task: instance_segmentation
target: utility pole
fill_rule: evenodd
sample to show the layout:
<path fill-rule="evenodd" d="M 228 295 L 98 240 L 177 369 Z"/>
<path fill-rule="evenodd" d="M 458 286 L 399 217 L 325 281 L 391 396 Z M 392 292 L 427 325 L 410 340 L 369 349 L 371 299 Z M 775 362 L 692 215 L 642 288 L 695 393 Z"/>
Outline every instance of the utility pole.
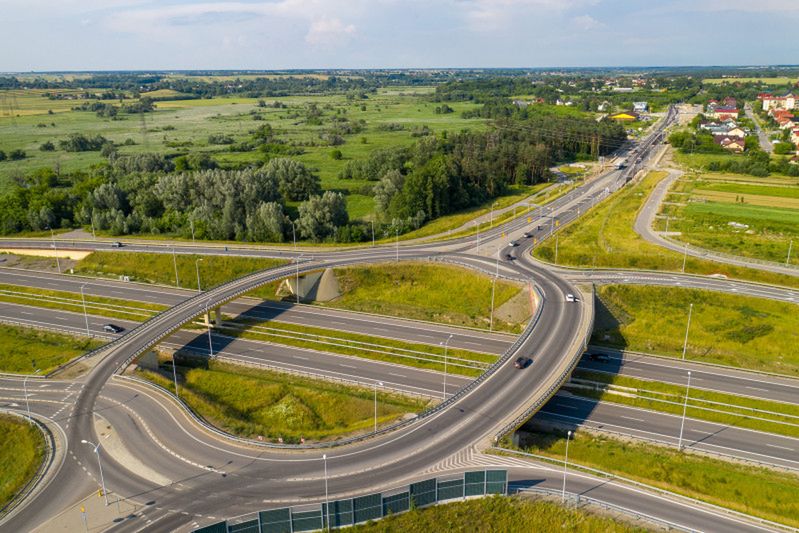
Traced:
<path fill-rule="evenodd" d="M 176 355 L 177 354 L 173 353 L 172 364 L 173 362 L 173 375 L 175 390 L 175 394 L 178 399 L 179 397 L 178 388 L 178 384 L 176 374 Z"/>
<path fill-rule="evenodd" d="M 378 385 L 382 387 L 384 382 L 375 381 L 374 386 L 374 432 L 377 433 L 378 423 L 377 421 L 378 417 L 377 391 Z"/>
<path fill-rule="evenodd" d="M 208 320 L 207 325 L 207 329 L 209 344 L 209 358 L 213 358 L 214 356 L 212 344 L 211 328 L 210 311 L 210 305 L 211 299 L 210 297 L 206 303 L 206 316 Z"/>
<path fill-rule="evenodd" d="M 80 288 L 83 309 L 85 321 L 86 331 L 87 337 L 91 337 L 88 318 L 84 292 L 84 288 L 86 284 L 82 284 Z"/>
<path fill-rule="evenodd" d="M 688 370 L 688 378 L 685 398 L 684 399 L 684 406 L 683 413 L 681 421 L 680 431 L 678 445 L 678 450 L 682 450 L 682 445 L 684 425 L 686 416 L 687 407 L 687 403 L 690 391 L 691 372 Z"/>
<path fill-rule="evenodd" d="M 52 228 L 48 226 L 48 230 L 49 228 L 51 232 L 52 247 L 54 250 L 55 257 L 57 265 L 57 269 L 59 274 L 61 273 L 60 262 L 58 254 L 57 248 L 54 237 L 54 232 Z"/>
<path fill-rule="evenodd" d="M 202 259 L 204 258 L 200 258 L 195 261 L 196 272 L 197 278 L 197 292 L 200 293 L 201 291 L 201 285 L 199 269 L 199 262 L 204 260 Z"/>
<path fill-rule="evenodd" d="M 682 273 L 686 272 L 685 271 L 686 264 L 687 258 L 687 248 L 688 244 L 686 243 L 685 242 L 684 249 L 684 258 L 682 266 Z"/>
<path fill-rule="evenodd" d="M 557 265 L 558 259 L 559 239 L 559 234 L 560 233 L 556 234 L 556 238 L 555 257 L 555 262 Z"/>
<path fill-rule="evenodd" d="M 327 465 L 326 454 L 323 454 L 324 468 L 325 492 L 326 521 L 326 530 L 328 531 L 330 530 L 329 517 L 330 519 L 329 503 L 328 486 L 327 469 Z"/>
<path fill-rule="evenodd" d="M 789 245 L 789 247 L 786 261 L 786 265 L 789 265 L 790 261 L 791 254 L 792 250 L 792 244 L 793 240 L 791 238 Z"/>
<path fill-rule="evenodd" d="M 102 466 L 100 458 L 99 450 L 100 444 L 95 444 L 87 440 L 83 439 L 80 443 L 88 444 L 93 447 L 93 451 L 97 456 L 102 490 L 105 500 L 105 505 L 108 506 L 108 500 L 107 493 L 104 481 Z"/>
<path fill-rule="evenodd" d="M 178 269 L 176 260 L 176 256 L 175 247 L 173 246 L 172 248 L 173 262 L 175 273 L 176 283 L 176 287 L 180 288 L 179 282 Z"/>
<path fill-rule="evenodd" d="M 296 238 L 295 224 L 294 221 L 290 220 L 291 225 L 292 227 L 293 245 L 295 253 L 297 249 Z"/>
<path fill-rule="evenodd" d="M 685 360 L 687 348 L 687 342 L 688 338 L 691 319 L 693 304 L 691 303 L 689 307 L 689 312 L 686 330 L 682 355 L 682 360 Z"/>
<path fill-rule="evenodd" d="M 562 502 L 565 502 L 566 476 L 567 472 L 568 456 L 568 451 L 570 438 L 573 432 L 570 429 L 567 434 L 567 439 L 565 452 L 564 463 L 563 475 L 562 496 Z"/>
<path fill-rule="evenodd" d="M 398 264 L 399 260 L 399 241 L 398 237 L 399 233 L 399 228 L 397 225 L 396 232 L 396 261 Z"/>
<path fill-rule="evenodd" d="M 371 220 L 372 238 L 372 245 L 374 248 L 375 244 L 375 235 L 374 220 Z"/>
<path fill-rule="evenodd" d="M 497 280 L 496 276 L 492 281 L 491 300 L 490 323 L 490 332 L 494 331 L 493 330 L 494 312 L 495 289 L 495 285 Z"/>
<path fill-rule="evenodd" d="M 190 218 L 190 225 L 192 238 L 192 242 L 194 245 L 195 241 L 195 233 L 194 229 L 193 218 Z"/>
<path fill-rule="evenodd" d="M 447 364 L 448 358 L 447 360 L 448 350 L 448 344 L 453 336 L 451 333 L 448 338 L 445 342 L 439 344 L 444 346 L 444 371 L 443 394 L 443 399 L 446 400 L 447 396 Z"/>

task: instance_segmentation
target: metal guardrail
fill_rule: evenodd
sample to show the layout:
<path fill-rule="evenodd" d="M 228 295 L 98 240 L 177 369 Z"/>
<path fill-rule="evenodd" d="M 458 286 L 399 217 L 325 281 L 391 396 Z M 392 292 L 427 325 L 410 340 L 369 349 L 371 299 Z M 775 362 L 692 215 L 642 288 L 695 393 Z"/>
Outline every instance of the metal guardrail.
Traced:
<path fill-rule="evenodd" d="M 614 480 L 643 489 L 689 503 L 696 506 L 703 507 L 747 521 L 765 525 L 774 528 L 795 532 L 799 532 L 799 529 L 766 519 L 754 516 L 710 503 L 674 492 L 601 470 L 575 463 L 568 463 L 574 470 L 583 471 L 602 478 Z M 562 460 L 542 455 L 499 447 L 491 447 L 492 450 L 513 455 L 524 456 L 560 466 L 564 465 Z"/>

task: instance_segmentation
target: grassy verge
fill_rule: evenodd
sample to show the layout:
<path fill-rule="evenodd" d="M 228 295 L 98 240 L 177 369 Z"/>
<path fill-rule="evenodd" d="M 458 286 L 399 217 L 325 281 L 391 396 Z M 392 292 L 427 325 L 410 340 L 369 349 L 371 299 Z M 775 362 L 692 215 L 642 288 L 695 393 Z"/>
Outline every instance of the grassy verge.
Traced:
<path fill-rule="evenodd" d="M 6 325 L 0 324 L 0 371 L 12 373 L 32 373 L 38 369 L 44 374 L 80 355 L 100 346 L 102 342 L 73 336 L 42 331 L 37 329 Z"/>
<path fill-rule="evenodd" d="M 515 497 L 493 496 L 472 500 L 445 504 L 422 509 L 416 509 L 371 523 L 353 526 L 350 530 L 356 533 L 385 533 L 399 531 L 416 533 L 441 530 L 495 533 L 527 533 L 533 531 L 566 531 L 578 533 L 601 532 L 613 533 L 646 531 L 642 528 L 637 528 L 584 509 L 570 509 L 549 501 Z"/>
<path fill-rule="evenodd" d="M 372 389 L 338 384 L 318 380 L 212 361 L 207 368 L 179 368 L 179 395 L 194 411 L 214 425 L 234 434 L 252 438 L 260 436 L 268 440 L 282 439 L 286 442 L 298 442 L 302 438 L 309 440 L 331 440 L 350 434 L 371 431 L 374 423 L 374 393 Z M 406 414 L 420 411 L 427 405 L 426 401 L 378 391 L 378 424 L 387 424 Z M 144 377 L 174 392 L 173 380 L 153 372 L 141 371 Z"/>
<path fill-rule="evenodd" d="M 795 405 L 699 389 L 692 386 L 688 399 L 687 416 L 694 418 L 723 424 L 795 437 L 799 437 L 799 406 Z M 573 373 L 571 382 L 566 385 L 571 393 L 585 397 L 662 412 L 676 414 L 682 413 L 686 387 L 658 382 L 578 369 Z M 598 390 L 589 388 L 599 385 Z"/>
<path fill-rule="evenodd" d="M 45 443 L 42 435 L 37 428 L 15 417 L 0 414 L 0 469 L 0 509 L 11 501 L 14 497 L 36 473 L 43 459 Z"/>
<path fill-rule="evenodd" d="M 169 285 L 176 285 L 174 261 L 177 261 L 178 279 L 182 288 L 197 289 L 197 273 L 195 265 L 198 259 L 202 259 L 199 263 L 200 280 L 203 289 L 261 270 L 273 268 L 286 264 L 286 260 L 229 256 L 178 255 L 174 257 L 169 253 L 107 252 L 94 252 L 75 265 L 75 273 L 103 277 L 117 278 L 121 276 L 129 276 L 131 281 Z"/>
<path fill-rule="evenodd" d="M 558 246 L 558 263 L 569 266 L 623 268 L 674 271 L 682 271 L 683 255 L 648 242 L 639 236 L 633 229 L 639 211 L 655 187 L 667 174 L 663 172 L 650 172 L 646 177 L 634 185 L 625 188 L 614 196 L 589 211 L 577 221 L 561 230 Z M 795 287 L 799 287 L 799 277 L 784 275 L 704 260 L 688 256 L 685 265 L 685 272 L 704 275 L 721 274 L 730 277 L 765 283 Z M 555 261 L 555 241 L 551 239 L 535 249 L 534 256 L 546 261 Z"/>
<path fill-rule="evenodd" d="M 799 354 L 795 348 L 799 343 L 799 315 L 796 304 L 775 301 L 753 297 L 682 288 L 623 285 L 609 285 L 598 288 L 597 314 L 592 343 L 677 357 L 681 356 L 689 308 L 693 304 L 686 358 L 699 361 L 799 376 Z"/>
<path fill-rule="evenodd" d="M 398 264 L 336 269 L 342 296 L 324 305 L 343 309 L 464 326 L 488 329 L 491 305 L 492 278 L 459 267 L 421 263 L 403 263 Z M 494 303 L 496 309 L 523 290 L 519 285 L 499 280 L 496 284 Z M 495 320 L 494 329 L 503 331 L 520 332 L 523 328 L 522 324 L 513 324 Z"/>
<path fill-rule="evenodd" d="M 444 347 L 413 343 L 392 339 L 279 322 L 247 320 L 248 321 L 226 322 L 221 331 L 229 335 L 280 344 L 349 355 L 421 368 L 444 371 Z M 447 372 L 474 377 L 482 373 L 485 368 L 497 359 L 496 355 L 478 353 L 466 350 L 449 348 L 447 352 Z"/>
<path fill-rule="evenodd" d="M 0 284 L 0 301 L 44 308 L 83 313 L 83 303 L 80 295 L 72 292 L 43 289 L 39 288 Z M 113 298 L 85 295 L 86 312 L 95 315 L 120 318 L 131 320 L 143 320 L 168 307 L 162 305 L 131 301 Z"/>
<path fill-rule="evenodd" d="M 799 476 L 763 468 L 746 466 L 662 447 L 624 441 L 610 437 L 578 432 L 569 444 L 569 461 L 619 475 L 714 504 L 796 527 L 799 523 Z M 523 450 L 561 460 L 565 452 L 565 436 L 538 432 L 525 435 L 522 442 Z"/>

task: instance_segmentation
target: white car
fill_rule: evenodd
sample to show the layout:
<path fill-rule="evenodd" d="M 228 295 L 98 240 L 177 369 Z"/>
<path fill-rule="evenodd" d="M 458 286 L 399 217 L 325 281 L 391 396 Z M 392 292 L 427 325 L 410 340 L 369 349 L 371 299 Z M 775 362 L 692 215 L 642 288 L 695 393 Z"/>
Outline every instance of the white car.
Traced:
<path fill-rule="evenodd" d="M 510 240 L 507 246 L 514 247 L 518 246 L 518 242 L 515 240 Z"/>
<path fill-rule="evenodd" d="M 576 297 L 573 294 L 569 293 L 570 294 L 566 294 L 566 301 L 569 302 L 574 302 L 578 301 Z"/>

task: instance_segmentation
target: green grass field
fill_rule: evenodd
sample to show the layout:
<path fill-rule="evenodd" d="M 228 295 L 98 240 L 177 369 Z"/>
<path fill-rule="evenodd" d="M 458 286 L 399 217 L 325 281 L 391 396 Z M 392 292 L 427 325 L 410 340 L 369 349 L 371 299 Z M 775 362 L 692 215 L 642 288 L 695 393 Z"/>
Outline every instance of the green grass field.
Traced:
<path fill-rule="evenodd" d="M 744 77 L 730 77 L 728 78 L 713 78 L 703 79 L 702 82 L 708 84 L 739 83 L 761 83 L 771 85 L 786 85 L 796 83 L 796 78 L 780 77 L 764 77 L 760 78 Z"/>
<path fill-rule="evenodd" d="M 36 473 L 44 457 L 44 438 L 37 428 L 16 417 L 0 414 L 0 509 L 10 502 L 14 497 Z"/>
<path fill-rule="evenodd" d="M 0 371 L 12 373 L 33 373 L 36 369 L 41 370 L 40 374 L 45 374 L 68 361 L 93 349 L 100 346 L 102 342 L 29 328 L 0 324 Z"/>
<path fill-rule="evenodd" d="M 234 434 L 252 438 L 259 436 L 275 441 L 280 437 L 286 442 L 299 442 L 302 437 L 308 440 L 331 440 L 350 434 L 371 431 L 374 423 L 374 394 L 372 389 L 345 385 L 212 361 L 208 369 L 179 367 L 179 396 L 197 413 L 216 426 Z M 387 424 L 404 415 L 422 410 L 428 402 L 378 390 L 378 425 Z M 144 377 L 174 392 L 173 379 L 148 371 L 141 371 Z"/>
<path fill-rule="evenodd" d="M 473 500 L 444 504 L 387 517 L 381 520 L 352 527 L 350 531 L 357 533 L 387 533 L 401 531 L 408 533 L 424 533 L 444 530 L 462 532 L 500 533 L 520 533 L 566 531 L 573 533 L 597 533 L 643 532 L 645 528 L 638 528 L 585 509 L 566 508 L 553 502 L 519 497 L 492 496 Z"/>
<path fill-rule="evenodd" d="M 332 307 L 399 317 L 488 329 L 490 316 L 492 278 L 456 266 L 420 263 L 401 263 L 395 264 L 335 269 L 343 295 L 325 305 Z M 496 309 L 524 289 L 518 285 L 499 280 L 496 284 L 495 303 Z M 510 324 L 495 320 L 495 330 L 519 332 L 522 328 L 521 324 Z"/>
<path fill-rule="evenodd" d="M 795 437 L 799 437 L 799 406 L 795 405 L 716 392 L 697 388 L 695 381 L 690 390 L 687 411 L 687 417 L 715 422 L 722 424 Z M 672 414 L 682 414 L 686 386 L 632 378 L 613 374 L 578 369 L 572 374 L 575 382 L 565 386 L 575 395 Z M 584 388 L 585 381 L 600 384 L 607 384 L 608 389 L 592 390 Z"/>
<path fill-rule="evenodd" d="M 393 339 L 357 334 L 331 329 L 311 327 L 273 321 L 238 320 L 234 322 L 226 322 L 221 331 L 232 336 L 257 340 L 354 356 L 440 371 L 444 371 L 444 348 L 437 345 L 417 344 Z M 496 360 L 498 356 L 451 348 L 447 352 L 447 372 L 469 376 L 478 376 L 485 368 Z M 442 341 L 447 338 L 442 334 Z"/>
<path fill-rule="evenodd" d="M 795 239 L 799 245 L 799 180 L 772 179 L 765 183 L 730 181 L 728 175 L 707 173 L 697 176 L 688 176 L 675 183 L 661 211 L 661 218 L 657 221 L 656 228 L 663 231 L 668 217 L 670 231 L 680 232 L 676 239 L 704 248 L 756 259 L 783 263 L 787 261 L 790 241 Z M 796 254 L 792 254 L 790 264 L 799 264 Z M 746 225 L 741 227 L 729 223 Z"/>
<path fill-rule="evenodd" d="M 686 355 L 687 359 L 758 370 L 776 372 L 791 375 L 799 375 L 799 355 L 795 348 L 799 343 L 799 315 L 796 304 L 781 302 L 746 296 L 682 288 L 637 286 L 633 285 L 611 285 L 598 287 L 597 315 L 592 343 L 677 357 L 681 356 L 689 305 L 694 303 Z"/>
<path fill-rule="evenodd" d="M 634 185 L 625 188 L 587 213 L 577 221 L 565 227 L 558 238 L 558 264 L 585 267 L 600 267 L 682 271 L 683 254 L 671 251 L 645 241 L 633 229 L 638 212 L 656 185 L 666 176 L 666 172 L 650 172 L 646 177 Z M 794 287 L 799 286 L 799 278 L 704 260 L 688 256 L 684 272 L 704 275 L 719 274 L 733 278 Z M 534 250 L 534 255 L 546 261 L 555 261 L 555 239 L 550 239 Z"/>
<path fill-rule="evenodd" d="M 764 468 L 747 466 L 679 451 L 675 449 L 625 441 L 578 431 L 569 444 L 569 461 L 626 477 L 717 505 L 795 527 L 799 525 L 799 476 Z M 524 450 L 563 461 L 565 449 L 565 434 L 531 433 L 521 442 Z"/>
<path fill-rule="evenodd" d="M 447 114 L 435 114 L 436 104 L 417 94 L 393 91 L 381 91 L 366 100 L 348 100 L 345 95 L 298 96 L 266 98 L 268 103 L 280 102 L 288 108 L 259 108 L 257 99 L 238 97 L 179 100 L 157 102 L 155 112 L 138 115 L 119 114 L 117 120 L 98 117 L 92 112 L 70 110 L 86 100 L 52 100 L 42 97 L 43 91 L 0 91 L 5 106 L 0 114 L 0 150 L 24 149 L 28 156 L 25 160 L 0 162 L 0 193 L 14 175 L 39 168 L 56 166 L 68 173 L 104 161 L 99 152 L 44 152 L 38 149 L 46 140 L 56 144 L 72 133 L 99 134 L 120 145 L 129 138 L 136 144 L 120 147 L 120 154 L 156 152 L 172 155 L 197 152 L 208 153 L 221 164 L 256 163 L 263 161 L 261 152 L 230 152 L 227 146 L 212 145 L 207 141 L 210 134 L 228 135 L 236 142 L 250 140 L 252 131 L 268 122 L 283 141 L 299 143 L 305 152 L 296 158 L 318 171 L 324 189 L 342 190 L 346 194 L 350 217 L 354 219 L 370 218 L 374 210 L 371 196 L 361 190 L 374 184 L 360 180 L 342 180 L 337 176 L 349 160 L 366 157 L 374 149 L 408 145 L 418 140 L 412 136 L 413 129 L 425 126 L 432 132 L 485 128 L 483 119 L 463 119 L 460 112 L 476 108 L 480 104 L 455 102 L 450 103 L 455 112 Z M 346 117 L 351 122 L 365 120 L 365 131 L 345 136 L 345 144 L 332 148 L 320 139 L 320 134 L 329 128 L 332 117 Z M 307 107 L 313 103 L 322 111 L 322 124 L 309 126 L 304 119 Z M 335 161 L 329 154 L 333 148 L 341 149 L 343 158 Z M 387 130 L 386 125 L 398 125 L 403 129 Z M 253 120 L 254 113 L 262 120 Z"/>
<path fill-rule="evenodd" d="M 94 276 L 117 278 L 124 275 L 129 276 L 131 281 L 169 285 L 175 286 L 176 281 L 174 261 L 177 261 L 179 287 L 197 290 L 197 265 L 200 272 L 200 281 L 203 290 L 230 280 L 261 270 L 273 268 L 286 264 L 286 260 L 226 256 L 176 255 L 173 260 L 172 254 L 125 252 L 93 252 L 75 265 L 75 273 Z M 196 265 L 198 258 L 202 260 Z"/>

